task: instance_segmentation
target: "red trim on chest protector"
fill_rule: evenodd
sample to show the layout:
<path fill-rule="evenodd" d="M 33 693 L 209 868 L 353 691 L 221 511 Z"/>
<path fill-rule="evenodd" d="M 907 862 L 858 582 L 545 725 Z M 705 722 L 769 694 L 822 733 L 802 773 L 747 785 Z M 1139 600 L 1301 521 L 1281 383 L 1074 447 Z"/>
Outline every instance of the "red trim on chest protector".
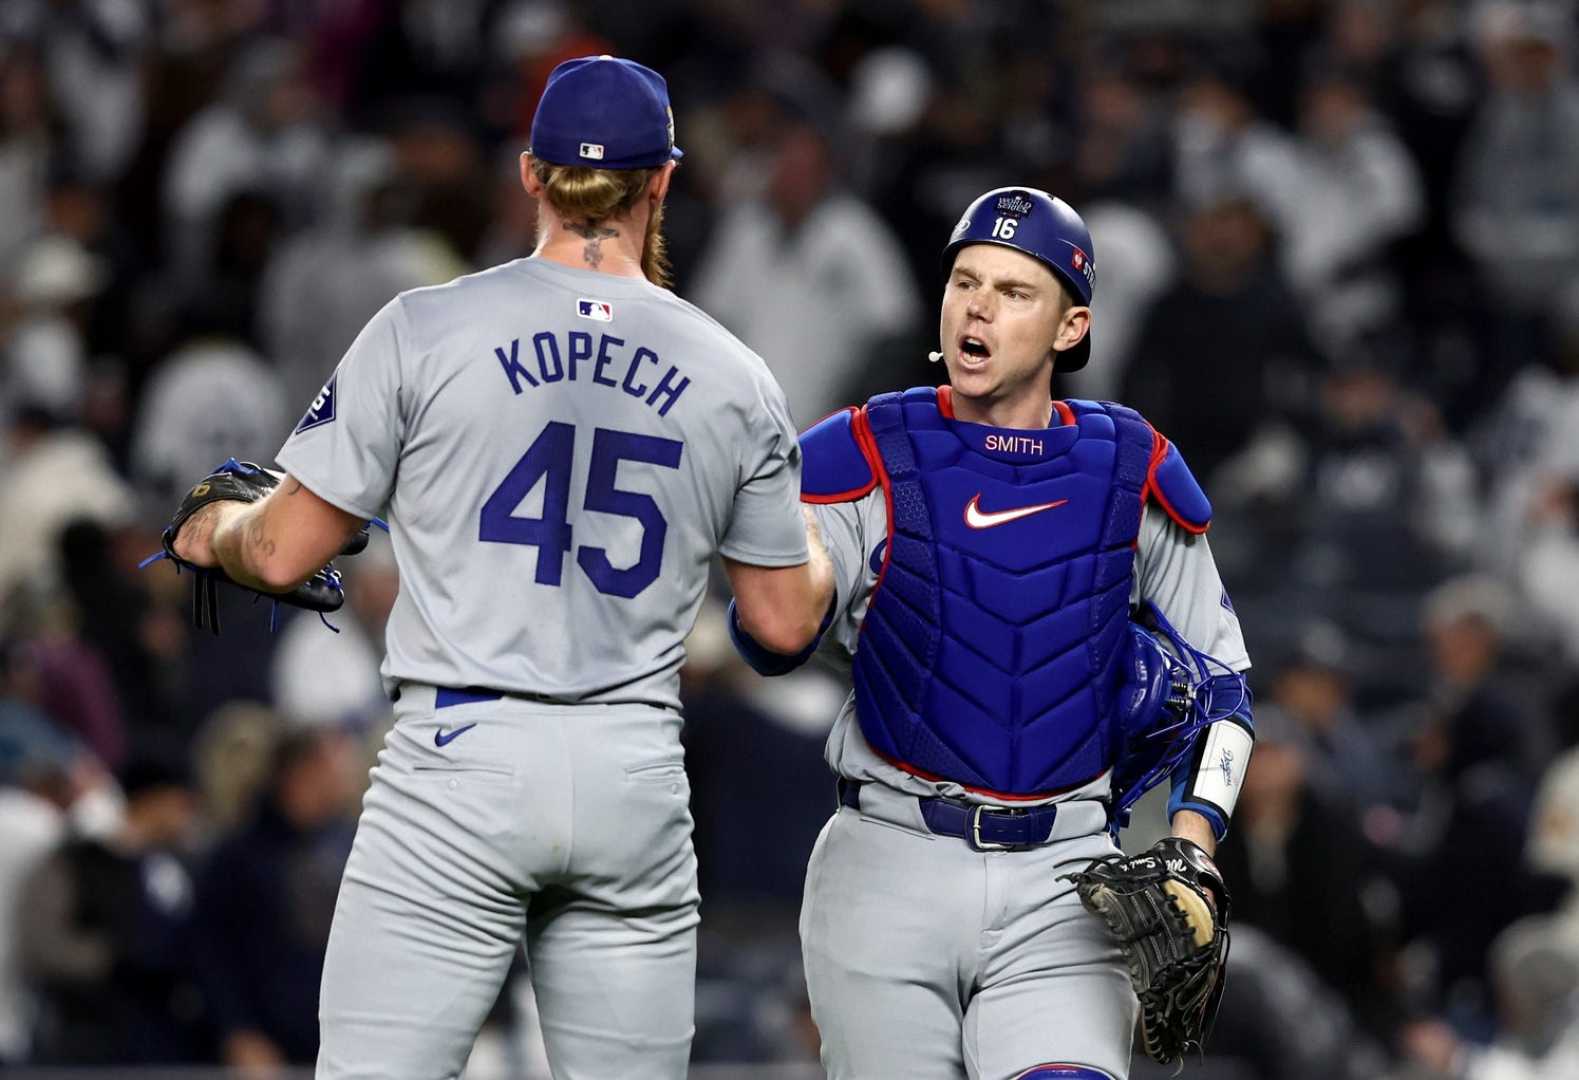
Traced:
<path fill-rule="evenodd" d="M 1197 524 L 1187 520 L 1173 507 L 1156 481 L 1156 471 L 1166 457 L 1170 446 L 1169 440 L 1153 428 L 1153 447 L 1146 478 L 1140 493 L 1142 512 L 1148 499 L 1154 499 L 1173 521 L 1189 533 L 1197 535 L 1205 534 L 1210 529 L 1210 522 Z"/>

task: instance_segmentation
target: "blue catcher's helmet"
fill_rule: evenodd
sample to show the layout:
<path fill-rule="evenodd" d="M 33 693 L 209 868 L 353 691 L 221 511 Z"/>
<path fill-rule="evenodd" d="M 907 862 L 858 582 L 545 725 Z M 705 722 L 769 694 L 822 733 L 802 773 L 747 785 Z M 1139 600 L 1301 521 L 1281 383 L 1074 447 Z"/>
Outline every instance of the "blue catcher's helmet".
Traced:
<path fill-rule="evenodd" d="M 967 209 L 954 230 L 944 253 L 945 266 L 951 268 L 956 251 L 970 244 L 983 243 L 994 244 L 1017 250 L 1044 263 L 1068 289 L 1077 305 L 1089 307 L 1095 291 L 1094 249 L 1090 234 L 1079 214 L 1062 200 L 1042 190 L 1028 187 L 1004 187 L 982 194 Z M 1060 355 L 1057 366 L 1060 371 L 1075 371 L 1087 365 L 1090 353 L 1090 332 L 1076 346 Z"/>

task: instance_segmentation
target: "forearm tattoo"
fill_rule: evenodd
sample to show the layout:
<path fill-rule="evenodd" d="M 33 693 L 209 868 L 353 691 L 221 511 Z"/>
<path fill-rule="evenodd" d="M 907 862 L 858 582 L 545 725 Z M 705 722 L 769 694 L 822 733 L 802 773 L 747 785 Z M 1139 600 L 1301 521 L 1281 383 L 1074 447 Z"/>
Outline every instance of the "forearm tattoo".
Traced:
<path fill-rule="evenodd" d="M 263 515 L 255 511 L 250 516 L 247 526 L 246 533 L 247 545 L 251 552 L 266 559 L 272 557 L 276 551 L 276 543 L 273 539 L 265 537 Z"/>

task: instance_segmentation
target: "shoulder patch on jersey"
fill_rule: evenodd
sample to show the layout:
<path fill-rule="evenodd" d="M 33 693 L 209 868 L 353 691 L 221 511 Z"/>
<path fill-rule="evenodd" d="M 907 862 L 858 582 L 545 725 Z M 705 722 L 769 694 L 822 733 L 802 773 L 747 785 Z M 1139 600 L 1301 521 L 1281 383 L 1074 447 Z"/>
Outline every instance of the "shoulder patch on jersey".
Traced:
<path fill-rule="evenodd" d="M 331 422 L 336 418 L 336 393 L 337 371 L 323 387 L 292 433 L 297 434 Z"/>
<path fill-rule="evenodd" d="M 1207 532 L 1213 512 L 1210 502 L 1176 446 L 1157 432 L 1145 491 L 1181 526 L 1189 532 L 1198 534 Z"/>
<path fill-rule="evenodd" d="M 850 407 L 828 416 L 802 433 L 799 440 L 803 455 L 801 498 L 805 503 L 834 503 L 854 501 L 866 495 L 876 486 L 877 476 L 854 428 L 859 409 Z"/>

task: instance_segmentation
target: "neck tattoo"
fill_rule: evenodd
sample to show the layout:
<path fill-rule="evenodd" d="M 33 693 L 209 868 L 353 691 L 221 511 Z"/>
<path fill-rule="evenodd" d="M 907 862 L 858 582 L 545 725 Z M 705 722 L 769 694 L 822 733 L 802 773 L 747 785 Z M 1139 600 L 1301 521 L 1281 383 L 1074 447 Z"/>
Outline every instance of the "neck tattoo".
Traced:
<path fill-rule="evenodd" d="M 583 259 L 591 269 L 598 269 L 602 260 L 601 243 L 603 239 L 619 236 L 617 229 L 588 222 L 583 224 L 566 224 L 566 228 L 587 241 L 583 253 Z"/>

